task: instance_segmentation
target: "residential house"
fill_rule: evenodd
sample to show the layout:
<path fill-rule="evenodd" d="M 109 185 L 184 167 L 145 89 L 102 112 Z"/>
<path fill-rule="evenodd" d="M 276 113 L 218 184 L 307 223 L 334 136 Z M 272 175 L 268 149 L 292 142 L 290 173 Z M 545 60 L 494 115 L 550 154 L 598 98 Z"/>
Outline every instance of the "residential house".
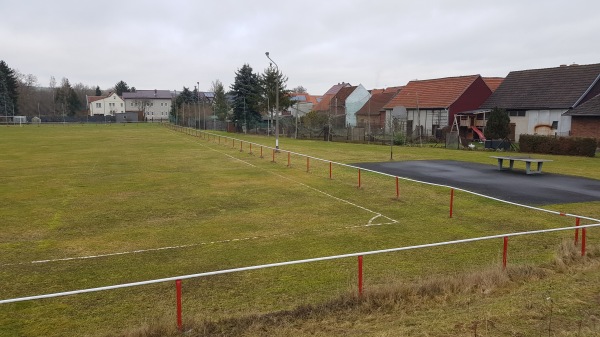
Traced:
<path fill-rule="evenodd" d="M 576 108 L 600 93 L 599 77 L 600 73 L 600 64 L 593 64 L 589 65 L 563 65 L 559 67 L 517 71 L 510 72 L 494 93 L 479 108 L 489 111 L 495 107 L 506 109 L 510 117 L 511 125 L 511 133 L 509 137 L 518 142 L 520 134 L 569 135 L 572 127 L 572 113 Z M 577 118 L 585 117 L 586 112 L 590 112 L 588 108 L 582 107 Z M 579 124 L 586 118 L 577 120 Z M 565 113 L 571 110 L 569 114 Z"/>
<path fill-rule="evenodd" d="M 110 93 L 106 96 L 86 96 L 88 110 L 90 116 L 98 115 L 111 116 L 115 116 L 116 113 L 122 113 L 125 111 L 124 102 L 122 98 L 115 93 Z"/>
<path fill-rule="evenodd" d="M 346 117 L 346 125 L 353 127 L 357 126 L 357 119 L 356 114 L 365 104 L 369 100 L 371 96 L 370 92 L 361 85 L 363 84 L 360 84 L 349 94 L 344 103 L 344 110 Z"/>
<path fill-rule="evenodd" d="M 597 95 L 576 107 L 563 114 L 571 117 L 571 135 L 577 137 L 585 137 L 594 138 L 598 140 L 600 147 L 600 94 Z"/>
<path fill-rule="evenodd" d="M 317 103 L 317 97 L 310 95 L 307 93 L 290 93 L 291 106 L 289 108 L 291 115 L 295 117 L 299 117 L 303 116 L 309 112 L 313 110 L 313 108 Z"/>
<path fill-rule="evenodd" d="M 375 89 L 371 90 L 371 98 L 356 112 L 357 126 L 367 128 L 367 133 L 371 133 L 374 130 L 384 128 L 386 120 L 385 117 L 386 116 L 384 106 L 394 97 L 395 97 L 402 87 L 391 87 L 393 88 L 381 89 Z"/>
<path fill-rule="evenodd" d="M 138 112 L 138 120 L 143 121 L 164 121 L 169 119 L 169 115 L 172 103 L 172 93 L 168 90 L 158 90 L 138 90 L 135 92 L 123 92 L 123 98 L 125 105 L 125 112 Z"/>
<path fill-rule="evenodd" d="M 397 126 L 406 133 L 407 137 L 428 136 L 437 136 L 437 130 L 450 126 L 456 114 L 462 112 L 476 109 L 493 93 L 480 75 L 463 76 L 410 81 L 393 99 L 384 106 L 386 113 L 386 124 L 390 125 L 389 120 L 393 118 Z"/>
<path fill-rule="evenodd" d="M 332 98 L 343 88 L 352 86 L 348 83 L 342 82 L 332 86 L 324 95 L 322 95 L 320 100 L 317 100 L 317 104 L 313 105 L 313 111 L 322 112 L 330 112 L 331 102 Z"/>

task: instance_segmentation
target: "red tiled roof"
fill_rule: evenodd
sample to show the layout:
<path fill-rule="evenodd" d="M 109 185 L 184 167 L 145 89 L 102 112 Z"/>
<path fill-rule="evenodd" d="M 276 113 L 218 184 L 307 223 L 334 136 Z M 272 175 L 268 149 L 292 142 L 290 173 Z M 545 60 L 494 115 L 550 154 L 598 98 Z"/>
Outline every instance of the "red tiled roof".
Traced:
<path fill-rule="evenodd" d="M 314 111 L 328 111 L 331 100 L 340 90 L 341 89 L 345 87 L 349 87 L 351 85 L 348 83 L 343 82 L 332 86 L 322 97 L 322 99 L 315 104 L 313 108 Z"/>
<path fill-rule="evenodd" d="M 98 100 L 104 99 L 105 98 L 109 96 L 87 96 L 87 100 L 88 104 Z"/>
<path fill-rule="evenodd" d="M 391 99 L 397 94 L 394 90 L 386 93 L 384 92 L 372 94 L 371 98 L 356 112 L 356 115 L 373 115 L 378 114 Z"/>
<path fill-rule="evenodd" d="M 383 107 L 386 109 L 392 109 L 397 106 L 403 106 L 407 108 L 417 108 L 417 104 L 421 108 L 447 108 L 459 98 L 464 92 L 480 75 L 471 75 L 469 76 L 452 77 L 426 80 L 420 80 L 411 81 L 389 102 Z"/>
<path fill-rule="evenodd" d="M 502 82 L 503 82 L 504 78 L 500 77 L 482 77 L 482 78 L 486 84 L 490 89 L 493 92 L 497 89 Z"/>

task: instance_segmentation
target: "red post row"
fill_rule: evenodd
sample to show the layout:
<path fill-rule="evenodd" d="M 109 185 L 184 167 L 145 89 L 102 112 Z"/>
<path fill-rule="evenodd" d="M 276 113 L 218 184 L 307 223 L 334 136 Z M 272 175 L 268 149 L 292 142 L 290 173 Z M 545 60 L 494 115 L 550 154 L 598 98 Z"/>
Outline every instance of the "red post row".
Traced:
<path fill-rule="evenodd" d="M 361 186 L 361 171 L 362 170 L 358 169 L 358 187 L 360 190 Z"/>
<path fill-rule="evenodd" d="M 358 256 L 358 290 L 359 296 L 362 296 L 363 292 L 363 256 Z"/>
<path fill-rule="evenodd" d="M 575 231 L 575 235 L 574 244 L 577 245 L 578 245 L 579 237 L 579 228 L 576 228 Z M 578 227 L 580 224 L 580 218 L 577 217 L 575 226 Z"/>
<path fill-rule="evenodd" d="M 503 248 L 503 252 L 502 269 L 504 270 L 506 269 L 507 261 L 507 257 L 508 241 L 508 237 L 504 237 Z"/>
<path fill-rule="evenodd" d="M 395 178 L 396 186 L 396 196 L 398 200 L 399 198 L 399 177 L 397 177 Z"/>
<path fill-rule="evenodd" d="M 182 322 L 182 310 L 181 289 L 181 280 L 176 280 L 176 292 L 177 312 L 177 326 L 179 331 L 183 331 Z"/>
<path fill-rule="evenodd" d="M 454 193 L 454 189 L 451 189 L 450 200 L 450 206 L 449 213 L 449 217 L 452 218 L 453 214 L 453 205 Z"/>
<path fill-rule="evenodd" d="M 332 179 L 332 162 L 329 162 L 329 179 Z"/>
<path fill-rule="evenodd" d="M 586 227 L 582 228 L 581 243 L 581 256 L 585 256 L 586 252 Z"/>

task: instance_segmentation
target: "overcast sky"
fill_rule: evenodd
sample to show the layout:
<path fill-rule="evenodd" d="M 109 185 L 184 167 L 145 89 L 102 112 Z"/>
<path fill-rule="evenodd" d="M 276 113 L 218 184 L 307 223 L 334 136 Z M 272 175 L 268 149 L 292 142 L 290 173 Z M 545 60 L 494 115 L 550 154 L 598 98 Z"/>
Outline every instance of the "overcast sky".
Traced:
<path fill-rule="evenodd" d="M 411 80 L 476 74 L 505 77 L 510 71 L 550 67 L 574 63 L 583 64 L 600 63 L 600 0 L 545 1 L 509 0 L 500 1 L 466 0 L 429 1 L 373 0 L 270 1 L 266 0 L 154 1 L 0 0 L 0 58 L 22 73 L 36 75 L 41 86 L 47 86 L 51 75 L 59 82 L 65 76 L 72 84 L 80 82 L 107 90 L 121 79 L 138 89 L 159 89 L 180 90 L 184 86 L 192 88 L 199 82 L 200 90 L 208 91 L 213 80 L 220 79 L 228 89 L 234 78 L 235 71 L 247 63 L 257 72 L 263 72 L 270 63 L 264 53 L 268 51 L 283 73 L 289 77 L 288 89 L 302 84 L 312 94 L 323 94 L 331 85 L 344 81 L 354 85 L 361 84 L 368 89 L 402 85 Z"/>

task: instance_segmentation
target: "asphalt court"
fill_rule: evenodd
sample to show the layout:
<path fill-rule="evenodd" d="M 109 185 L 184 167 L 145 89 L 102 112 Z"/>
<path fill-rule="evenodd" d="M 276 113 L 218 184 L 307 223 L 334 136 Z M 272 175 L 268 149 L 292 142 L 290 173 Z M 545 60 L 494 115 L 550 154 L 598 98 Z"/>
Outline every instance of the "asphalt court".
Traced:
<path fill-rule="evenodd" d="M 396 176 L 409 178 L 426 182 L 446 185 L 471 191 L 509 201 L 529 205 L 542 205 L 600 201 L 600 180 L 557 174 L 546 173 L 534 175 L 526 175 L 524 162 L 520 168 L 519 163 L 515 163 L 515 169 L 511 171 L 507 170 L 500 171 L 495 160 L 493 165 L 443 160 L 425 160 L 421 161 L 411 161 L 352 164 L 359 167 Z"/>

